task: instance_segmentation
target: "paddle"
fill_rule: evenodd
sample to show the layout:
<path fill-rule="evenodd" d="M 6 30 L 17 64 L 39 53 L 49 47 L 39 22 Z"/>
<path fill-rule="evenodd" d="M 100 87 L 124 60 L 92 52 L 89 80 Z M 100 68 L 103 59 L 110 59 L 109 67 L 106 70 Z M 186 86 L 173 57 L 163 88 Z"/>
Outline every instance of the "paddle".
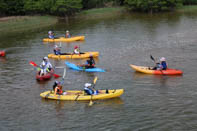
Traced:
<path fill-rule="evenodd" d="M 94 90 L 95 88 L 94 89 L 97 79 L 98 79 L 97 76 L 94 78 L 93 85 Z M 93 104 L 93 103 L 92 99 L 93 95 L 91 95 L 91 99 L 89 103 L 89 106 L 92 106 Z"/>
<path fill-rule="evenodd" d="M 156 64 L 156 62 L 153 56 L 151 54 L 150 57 Z M 162 74 L 163 76 L 164 74 L 162 70 L 160 70 Z"/>
<path fill-rule="evenodd" d="M 31 61 L 30 60 L 29 64 L 35 67 L 39 67 L 40 68 L 35 62 Z M 53 73 L 53 76 L 56 78 L 60 77 L 60 75 Z"/>

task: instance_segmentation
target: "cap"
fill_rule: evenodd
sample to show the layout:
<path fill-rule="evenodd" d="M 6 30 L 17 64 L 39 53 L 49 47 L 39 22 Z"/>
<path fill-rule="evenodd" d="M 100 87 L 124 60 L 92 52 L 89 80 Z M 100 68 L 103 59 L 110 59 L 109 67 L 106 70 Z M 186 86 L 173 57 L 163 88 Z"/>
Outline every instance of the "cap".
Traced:
<path fill-rule="evenodd" d="M 166 61 L 165 57 L 161 57 L 160 60 L 161 61 Z"/>
<path fill-rule="evenodd" d="M 85 85 L 83 86 L 87 87 L 91 86 L 91 83 L 85 83 Z"/>
<path fill-rule="evenodd" d="M 43 60 L 48 60 L 48 57 L 44 57 Z"/>
<path fill-rule="evenodd" d="M 65 32 L 70 32 L 68 30 Z"/>
<path fill-rule="evenodd" d="M 78 47 L 79 46 L 75 46 L 74 49 L 77 49 Z"/>

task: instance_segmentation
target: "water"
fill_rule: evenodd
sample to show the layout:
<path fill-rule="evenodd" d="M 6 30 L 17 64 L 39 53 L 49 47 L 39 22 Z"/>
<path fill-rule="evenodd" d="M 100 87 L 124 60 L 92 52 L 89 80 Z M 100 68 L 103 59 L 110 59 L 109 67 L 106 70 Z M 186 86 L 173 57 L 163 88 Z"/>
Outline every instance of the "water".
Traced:
<path fill-rule="evenodd" d="M 196 44 L 197 24 L 197 13 L 167 13 L 163 14 L 152 15 L 136 14 L 126 14 L 119 16 L 94 20 L 72 19 L 68 22 L 62 21 L 56 25 L 46 28 L 31 32 L 21 33 L 1 38 L 0 48 L 7 50 L 7 54 L 6 58 L 0 58 L 0 80 L 1 84 L 0 91 L 0 130 L 100 130 L 104 130 L 108 131 L 115 130 L 159 130 L 163 131 L 180 130 L 196 130 L 197 116 L 196 104 L 197 92 L 196 70 L 195 66 L 197 63 L 196 54 L 197 48 Z M 44 100 L 39 95 L 40 93 L 51 89 L 55 79 L 46 82 L 38 83 L 35 79 L 36 72 L 30 64 L 29 66 L 29 61 L 33 61 L 39 65 L 43 57 L 52 52 L 53 43 L 42 43 L 42 38 L 46 37 L 47 33 L 51 28 L 55 31 L 56 36 L 63 36 L 66 30 L 70 30 L 72 35 L 85 35 L 87 39 L 83 42 L 62 43 L 62 50 L 69 52 L 76 45 L 80 46 L 81 51 L 100 51 L 100 56 L 96 61 L 98 67 L 105 69 L 108 72 L 102 73 L 96 73 L 76 72 L 67 68 L 66 78 L 64 84 L 64 89 L 83 89 L 83 85 L 87 82 L 92 82 L 96 75 L 98 78 L 95 89 L 115 89 L 122 88 L 126 91 L 121 97 L 116 99 L 95 101 L 92 107 L 88 106 L 89 102 L 62 101 Z M 183 70 L 184 76 L 156 76 L 143 74 L 134 72 L 129 66 L 129 64 L 151 66 L 155 64 L 150 58 L 150 53 L 156 59 L 163 56 L 166 57 L 169 67 Z M 54 66 L 64 66 L 65 60 L 57 60 L 49 59 Z M 55 69 L 56 74 L 63 75 L 63 69 Z M 74 63 L 82 63 L 86 60 L 67 60 Z"/>

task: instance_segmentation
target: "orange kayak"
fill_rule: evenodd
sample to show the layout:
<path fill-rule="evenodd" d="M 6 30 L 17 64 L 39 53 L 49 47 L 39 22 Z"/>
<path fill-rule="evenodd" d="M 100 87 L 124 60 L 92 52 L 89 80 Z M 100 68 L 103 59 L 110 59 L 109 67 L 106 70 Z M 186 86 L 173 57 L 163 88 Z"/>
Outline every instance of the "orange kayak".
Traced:
<path fill-rule="evenodd" d="M 162 75 L 181 75 L 184 73 L 180 70 L 167 68 L 169 69 L 166 70 L 153 70 L 149 68 L 151 67 L 140 66 L 132 65 L 131 63 L 130 67 L 131 65 L 131 68 L 138 72 L 144 73 L 147 74 Z"/>

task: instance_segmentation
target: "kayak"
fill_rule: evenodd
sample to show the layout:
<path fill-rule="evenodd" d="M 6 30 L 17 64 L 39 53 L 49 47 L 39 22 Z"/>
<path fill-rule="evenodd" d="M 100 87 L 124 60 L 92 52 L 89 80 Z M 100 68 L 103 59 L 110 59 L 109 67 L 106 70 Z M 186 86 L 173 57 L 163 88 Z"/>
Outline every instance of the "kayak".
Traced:
<path fill-rule="evenodd" d="M 85 38 L 85 36 L 74 36 L 76 37 L 67 38 L 63 37 L 55 38 L 56 39 L 45 38 L 44 37 L 43 42 L 66 42 L 79 41 L 83 41 Z"/>
<path fill-rule="evenodd" d="M 5 51 L 0 51 L 0 56 L 4 57 L 5 55 Z"/>
<path fill-rule="evenodd" d="M 104 72 L 106 71 L 100 68 L 90 68 L 86 69 L 82 67 L 76 65 L 72 63 L 70 63 L 66 61 L 65 64 L 70 68 L 74 70 L 80 71 L 91 72 Z"/>
<path fill-rule="evenodd" d="M 76 94 L 62 95 L 58 95 L 54 96 L 54 91 L 46 91 L 40 94 L 41 97 L 44 98 L 48 99 L 61 100 L 66 100 L 79 101 L 92 100 L 96 100 L 109 99 L 121 96 L 124 92 L 124 90 L 122 89 L 115 89 L 111 90 L 108 90 L 108 93 L 106 93 L 106 90 L 99 90 L 103 93 L 100 93 L 96 95 L 86 95 L 84 91 L 76 90 L 68 90 L 65 92 L 70 93 L 78 93 Z"/>
<path fill-rule="evenodd" d="M 62 55 L 48 54 L 48 58 L 61 59 L 77 59 L 84 58 L 88 58 L 92 55 L 94 57 L 98 57 L 99 56 L 99 52 L 84 52 L 84 54 L 74 54 L 70 53 L 70 55 L 68 52 L 68 55 Z"/>
<path fill-rule="evenodd" d="M 167 68 L 169 69 L 166 70 L 153 70 L 149 68 L 151 67 L 138 66 L 130 64 L 132 65 L 130 65 L 131 67 L 132 68 L 136 71 L 147 74 L 162 75 L 181 75 L 184 73 L 180 70 Z"/>
<path fill-rule="evenodd" d="M 36 75 L 36 80 L 41 81 L 48 80 L 53 76 L 54 70 L 53 69 L 45 75 L 41 76 L 40 76 L 38 71 Z"/>

